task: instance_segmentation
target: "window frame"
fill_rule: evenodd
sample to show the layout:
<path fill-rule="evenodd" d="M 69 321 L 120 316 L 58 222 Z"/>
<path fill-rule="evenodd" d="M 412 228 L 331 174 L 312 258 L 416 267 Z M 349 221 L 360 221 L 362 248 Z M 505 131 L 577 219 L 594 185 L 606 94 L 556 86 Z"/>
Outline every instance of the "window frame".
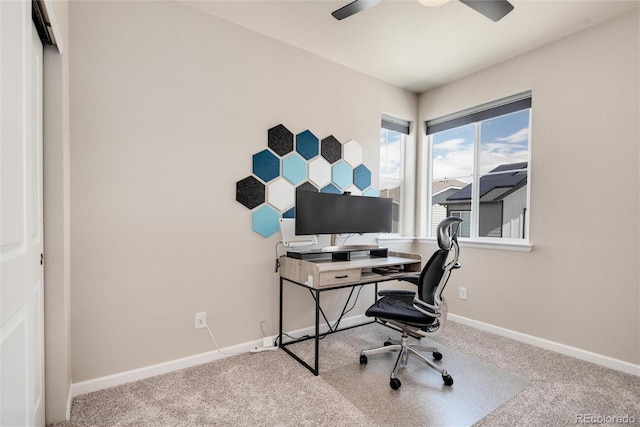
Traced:
<path fill-rule="evenodd" d="M 381 233 L 379 237 L 386 238 L 393 238 L 403 236 L 405 227 L 403 215 L 404 215 L 406 196 L 405 192 L 406 172 L 405 161 L 408 135 L 409 137 L 411 122 L 384 114 L 381 115 L 381 120 L 380 132 L 382 140 L 382 130 L 399 134 L 401 140 L 400 157 L 400 172 L 398 178 L 385 177 L 380 174 L 380 170 L 383 165 L 380 161 L 378 172 L 379 180 L 378 187 L 381 198 L 384 184 L 389 184 L 400 187 L 400 198 L 398 208 L 398 229 L 389 233 Z"/>
<path fill-rule="evenodd" d="M 426 184 L 423 192 L 426 196 L 421 214 L 422 234 L 418 241 L 433 242 L 437 236 L 432 236 L 433 205 L 433 134 L 473 123 L 473 150 L 471 211 L 472 219 L 470 226 L 470 237 L 459 237 L 461 246 L 507 250 L 524 251 L 529 252 L 532 248 L 529 229 L 531 213 L 531 179 L 532 123 L 532 96 L 531 91 L 527 91 L 432 120 L 428 120 L 424 122 L 426 150 L 423 150 L 422 161 L 426 171 L 423 180 Z M 488 175 L 498 175 L 510 172 L 486 172 L 482 173 L 478 170 L 481 142 L 479 136 L 481 122 L 488 119 L 495 118 L 528 109 L 529 113 L 528 123 L 529 127 L 527 158 L 526 204 L 523 216 L 524 230 L 524 238 L 490 237 L 480 237 L 478 231 L 480 216 L 479 184 L 481 178 Z"/>

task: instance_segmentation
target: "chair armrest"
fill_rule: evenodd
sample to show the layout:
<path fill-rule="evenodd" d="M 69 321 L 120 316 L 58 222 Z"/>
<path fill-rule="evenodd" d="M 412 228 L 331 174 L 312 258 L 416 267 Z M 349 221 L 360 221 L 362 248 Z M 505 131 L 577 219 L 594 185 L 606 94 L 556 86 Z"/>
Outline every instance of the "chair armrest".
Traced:
<path fill-rule="evenodd" d="M 378 293 L 379 296 L 384 297 L 386 296 L 400 300 L 401 300 L 408 304 L 413 304 L 415 296 L 415 292 L 410 290 L 405 290 L 392 289 L 388 290 L 380 290 Z"/>
<path fill-rule="evenodd" d="M 413 284 L 417 286 L 418 286 L 420 277 L 420 273 L 416 273 L 418 274 L 408 274 L 398 277 L 397 280 L 401 281 L 405 281 Z"/>

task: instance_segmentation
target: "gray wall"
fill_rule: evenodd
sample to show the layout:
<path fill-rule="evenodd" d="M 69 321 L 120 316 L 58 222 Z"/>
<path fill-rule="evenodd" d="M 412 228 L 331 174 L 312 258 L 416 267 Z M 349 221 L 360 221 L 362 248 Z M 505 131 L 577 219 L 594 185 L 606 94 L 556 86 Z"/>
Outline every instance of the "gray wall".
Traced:
<path fill-rule="evenodd" d="M 635 364 L 640 364 L 640 335 L 639 216 L 640 67 L 639 11 L 635 11 L 422 95 L 419 100 L 419 120 L 422 121 L 530 89 L 533 101 L 530 176 L 531 193 L 530 226 L 531 254 L 462 247 L 461 261 L 464 268 L 456 272 L 446 292 L 451 313 Z M 457 298 L 459 285 L 468 287 L 468 301 Z M 434 247 L 425 243 L 420 250 L 428 254 Z"/>
<path fill-rule="evenodd" d="M 193 330 L 194 313 L 204 311 L 221 348 L 261 338 L 260 321 L 266 321 L 266 333 L 276 334 L 277 295 L 274 274 L 275 245 L 280 235 L 266 239 L 251 231 L 251 212 L 235 200 L 235 183 L 251 174 L 251 156 L 267 147 L 267 129 L 283 122 L 294 134 L 309 129 L 322 139 L 331 134 L 344 143 L 353 138 L 363 146 L 365 164 L 375 172 L 378 168 L 379 125 L 382 112 L 413 120 L 417 110 L 417 96 L 176 2 L 70 2 L 71 66 L 71 142 L 72 354 L 74 383 L 214 350 L 206 330 Z M 293 330 L 313 324 L 309 293 L 293 290 L 286 321 Z M 326 298 L 328 312 L 338 309 L 340 298 Z"/>

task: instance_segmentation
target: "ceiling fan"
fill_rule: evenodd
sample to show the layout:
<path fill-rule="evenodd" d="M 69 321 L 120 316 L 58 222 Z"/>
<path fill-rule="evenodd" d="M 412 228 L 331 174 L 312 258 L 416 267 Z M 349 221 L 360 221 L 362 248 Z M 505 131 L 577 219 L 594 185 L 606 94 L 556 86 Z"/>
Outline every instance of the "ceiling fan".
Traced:
<path fill-rule="evenodd" d="M 506 0 L 458 0 L 492 20 L 497 22 L 514 9 L 514 6 Z M 374 6 L 382 2 L 384 0 L 354 0 L 354 1 L 336 10 L 331 14 L 338 20 L 342 20 L 352 15 Z M 420 3 L 429 6 L 433 6 L 446 3 L 449 0 L 419 0 Z"/>

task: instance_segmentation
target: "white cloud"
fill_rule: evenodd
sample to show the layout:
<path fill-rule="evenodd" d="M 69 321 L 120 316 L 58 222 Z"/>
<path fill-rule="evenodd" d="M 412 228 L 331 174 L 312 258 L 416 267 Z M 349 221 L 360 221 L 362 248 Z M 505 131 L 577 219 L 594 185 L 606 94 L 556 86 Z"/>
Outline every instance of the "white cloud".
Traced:
<path fill-rule="evenodd" d="M 446 140 L 438 143 L 434 145 L 435 150 L 458 150 L 465 147 L 465 145 L 468 145 L 468 141 L 463 138 L 451 138 L 453 139 Z"/>
<path fill-rule="evenodd" d="M 529 139 L 529 130 L 528 128 L 524 128 L 506 137 L 502 138 L 497 138 L 498 141 L 505 141 L 511 143 L 518 143 L 526 141 Z"/>
<path fill-rule="evenodd" d="M 433 179 L 436 180 L 447 178 L 457 178 L 463 180 L 462 177 L 470 176 L 473 162 L 473 152 L 472 148 L 467 146 L 464 150 L 452 151 L 442 156 L 438 156 L 433 159 Z"/>

